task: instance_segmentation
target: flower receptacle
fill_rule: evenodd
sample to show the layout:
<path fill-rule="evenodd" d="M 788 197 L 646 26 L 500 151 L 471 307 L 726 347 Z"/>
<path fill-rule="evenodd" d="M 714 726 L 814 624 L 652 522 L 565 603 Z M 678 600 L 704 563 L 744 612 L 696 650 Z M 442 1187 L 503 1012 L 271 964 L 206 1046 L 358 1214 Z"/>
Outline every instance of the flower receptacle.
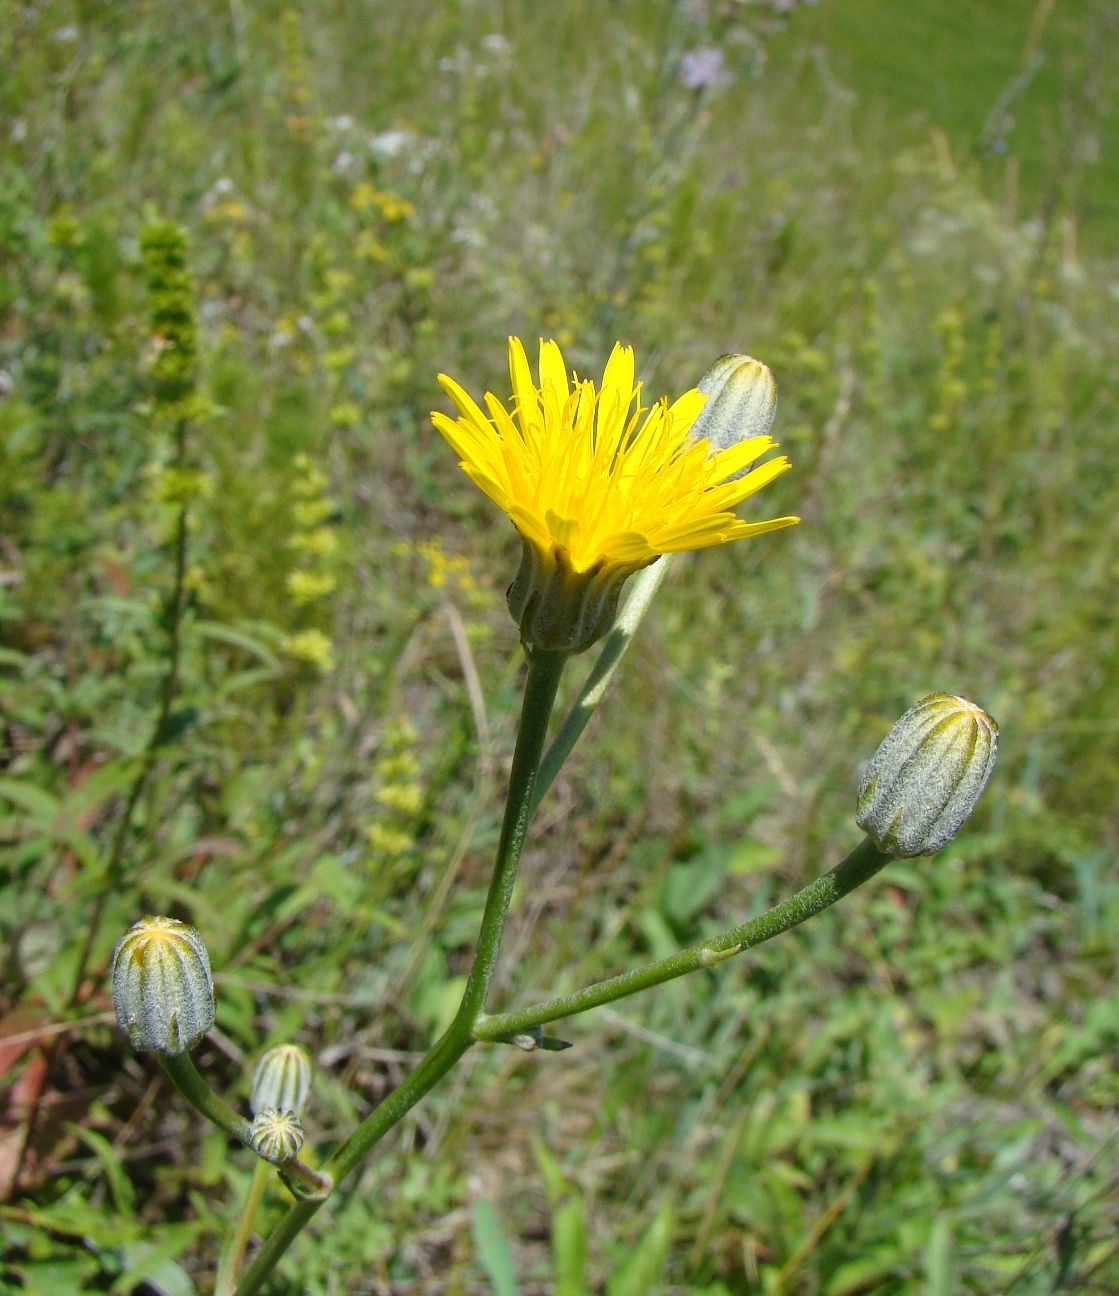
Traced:
<path fill-rule="evenodd" d="M 507 593 L 509 610 L 520 630 L 523 642 L 531 648 L 568 654 L 581 653 L 609 632 L 616 616 L 620 594 L 625 581 L 639 567 L 623 566 L 600 560 L 586 571 L 576 571 L 566 550 L 557 544 L 546 549 L 522 536 L 522 557 L 518 571 Z"/>

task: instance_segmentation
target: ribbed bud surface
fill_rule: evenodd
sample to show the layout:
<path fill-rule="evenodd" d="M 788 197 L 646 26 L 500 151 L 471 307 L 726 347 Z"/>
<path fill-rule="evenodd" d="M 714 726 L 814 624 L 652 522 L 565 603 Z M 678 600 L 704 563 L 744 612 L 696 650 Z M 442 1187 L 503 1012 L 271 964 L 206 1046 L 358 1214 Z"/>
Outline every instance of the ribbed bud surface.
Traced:
<path fill-rule="evenodd" d="M 951 840 L 973 810 L 993 768 L 997 752 L 998 726 L 985 711 L 963 698 L 937 692 L 921 700 L 897 721 L 868 765 L 860 785 L 856 821 L 883 852 L 900 858 L 936 853 Z"/>
<path fill-rule="evenodd" d="M 526 644 L 543 650 L 575 654 L 583 651 L 607 633 L 614 622 L 621 590 L 627 577 L 640 568 L 599 562 L 585 572 L 575 572 L 565 548 L 555 545 L 546 550 L 522 537 L 523 550 L 520 567 L 507 593 L 508 606 Z"/>
<path fill-rule="evenodd" d="M 199 933 L 187 924 L 168 917 L 148 917 L 134 924 L 115 946 L 112 962 L 112 993 L 118 1021 L 137 1050 L 178 1054 L 191 1048 L 214 1025 L 214 996 L 208 953 Z"/>
<path fill-rule="evenodd" d="M 258 1156 L 274 1164 L 280 1164 L 296 1156 L 304 1143 L 304 1131 L 299 1119 L 293 1112 L 267 1107 L 255 1115 L 250 1132 L 250 1146 Z"/>
<path fill-rule="evenodd" d="M 766 365 L 747 355 L 727 354 L 716 360 L 699 381 L 696 388 L 708 397 L 691 428 L 691 436 L 708 440 L 712 452 L 724 451 L 747 438 L 768 434 L 774 420 L 777 402 L 777 388 L 773 374 Z M 734 476 L 739 476 L 750 470 L 748 466 Z"/>
<path fill-rule="evenodd" d="M 288 1044 L 275 1047 L 263 1053 L 254 1071 L 251 1088 L 250 1107 L 255 1116 L 269 1108 L 301 1115 L 309 1093 L 312 1075 L 310 1059 L 305 1051 L 297 1045 Z"/>

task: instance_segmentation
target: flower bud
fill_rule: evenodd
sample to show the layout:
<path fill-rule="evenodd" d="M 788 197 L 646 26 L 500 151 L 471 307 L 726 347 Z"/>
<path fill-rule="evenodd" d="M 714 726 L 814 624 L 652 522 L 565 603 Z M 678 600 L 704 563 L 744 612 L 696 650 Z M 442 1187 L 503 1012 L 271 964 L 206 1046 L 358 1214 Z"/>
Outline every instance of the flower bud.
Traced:
<path fill-rule="evenodd" d="M 696 388 L 708 397 L 691 427 L 691 436 L 708 440 L 712 453 L 727 449 L 748 438 L 767 434 L 774 420 L 777 401 L 777 390 L 774 376 L 767 366 L 749 356 L 729 354 L 717 359 L 699 381 Z"/>
<path fill-rule="evenodd" d="M 998 726 L 980 707 L 962 698 L 938 692 L 923 699 L 903 715 L 887 735 L 866 768 L 859 790 L 856 821 L 882 852 L 899 858 L 933 854 L 948 843 L 974 808 L 993 768 L 997 750 Z"/>
<path fill-rule="evenodd" d="M 178 1054 L 190 1049 L 213 1026 L 215 1013 L 213 986 L 207 950 L 199 933 L 189 925 L 168 917 L 147 917 L 131 926 L 118 943 L 112 957 L 112 994 L 119 1024 L 127 1033 L 135 1050 Z"/>
<path fill-rule="evenodd" d="M 251 1149 L 260 1157 L 274 1164 L 280 1164 L 297 1156 L 304 1142 L 304 1131 L 299 1119 L 293 1112 L 267 1107 L 255 1115 L 249 1136 Z"/>
<path fill-rule="evenodd" d="M 308 1097 L 311 1081 L 311 1062 L 305 1051 L 297 1045 L 288 1044 L 271 1048 L 263 1054 L 254 1071 L 251 1088 L 250 1108 L 255 1116 L 269 1108 L 292 1113 L 297 1117 L 301 1115 Z"/>

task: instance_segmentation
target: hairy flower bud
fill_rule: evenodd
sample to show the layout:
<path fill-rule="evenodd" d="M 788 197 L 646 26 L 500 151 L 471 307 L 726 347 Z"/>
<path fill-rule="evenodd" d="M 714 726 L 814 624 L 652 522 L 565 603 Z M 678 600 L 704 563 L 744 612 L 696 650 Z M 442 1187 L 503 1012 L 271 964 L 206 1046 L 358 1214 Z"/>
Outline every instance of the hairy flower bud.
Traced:
<path fill-rule="evenodd" d="M 728 354 L 718 358 L 697 383 L 697 389 L 708 397 L 691 427 L 691 437 L 707 439 L 713 453 L 725 450 L 748 438 L 767 434 L 774 420 L 777 402 L 777 389 L 773 374 L 766 365 L 746 355 Z M 745 468 L 736 476 L 749 470 Z"/>
<path fill-rule="evenodd" d="M 207 950 L 199 933 L 189 925 L 168 917 L 147 917 L 131 926 L 118 943 L 112 958 L 112 994 L 120 1027 L 126 1031 L 136 1050 L 178 1054 L 190 1049 L 213 1026 L 215 1013 L 213 986 Z"/>
<path fill-rule="evenodd" d="M 938 692 L 926 697 L 905 713 L 891 729 L 866 768 L 859 790 L 856 821 L 882 852 L 899 858 L 935 853 L 948 843 L 974 808 L 993 768 L 997 750 L 998 726 L 980 707 L 962 698 Z"/>
<path fill-rule="evenodd" d="M 294 1112 L 267 1107 L 255 1115 L 250 1132 L 250 1146 L 258 1156 L 274 1164 L 280 1164 L 296 1156 L 304 1143 L 303 1127 Z"/>
<path fill-rule="evenodd" d="M 300 1116 L 306 1103 L 311 1083 L 311 1062 L 305 1051 L 297 1045 L 287 1044 L 271 1048 L 263 1054 L 254 1071 L 251 1088 L 250 1107 L 255 1116 L 269 1108 Z"/>

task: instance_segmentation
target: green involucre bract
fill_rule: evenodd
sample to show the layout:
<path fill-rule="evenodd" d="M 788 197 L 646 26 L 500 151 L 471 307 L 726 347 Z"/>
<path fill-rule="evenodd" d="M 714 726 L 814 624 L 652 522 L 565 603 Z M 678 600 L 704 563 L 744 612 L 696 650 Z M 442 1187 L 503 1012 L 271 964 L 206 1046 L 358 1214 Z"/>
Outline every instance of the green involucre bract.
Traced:
<path fill-rule="evenodd" d="M 935 853 L 950 841 L 973 810 L 994 766 L 999 730 L 994 720 L 978 706 L 960 697 L 939 693 L 929 695 L 905 713 L 892 728 L 867 766 L 861 782 L 857 805 L 857 823 L 883 852 L 901 858 Z"/>

